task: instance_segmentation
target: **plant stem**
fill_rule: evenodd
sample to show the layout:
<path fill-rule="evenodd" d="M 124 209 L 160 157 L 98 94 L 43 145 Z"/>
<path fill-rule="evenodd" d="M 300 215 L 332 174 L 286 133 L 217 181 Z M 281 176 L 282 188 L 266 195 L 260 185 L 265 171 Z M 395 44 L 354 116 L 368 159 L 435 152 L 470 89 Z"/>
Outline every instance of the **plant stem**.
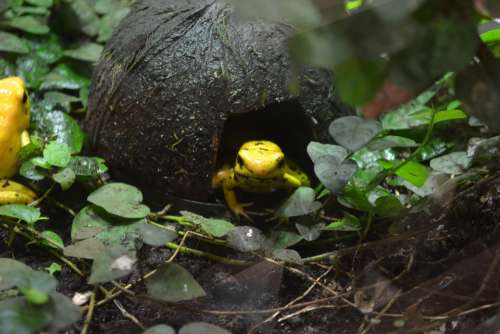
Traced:
<path fill-rule="evenodd" d="M 220 256 L 195 249 L 189 248 L 184 246 L 180 247 L 176 244 L 171 242 L 167 242 L 165 246 L 172 249 L 177 250 L 181 253 L 189 254 L 207 258 L 211 260 L 226 264 L 240 266 L 247 266 L 252 263 L 248 261 L 232 259 Z"/>
<path fill-rule="evenodd" d="M 97 285 L 96 285 L 93 292 L 91 296 L 89 305 L 85 321 L 84 320 L 84 325 L 82 329 L 81 334 L 87 334 L 89 329 L 90 324 L 92 320 L 96 302 L 96 298 L 95 297 L 97 290 L 99 286 Z"/>

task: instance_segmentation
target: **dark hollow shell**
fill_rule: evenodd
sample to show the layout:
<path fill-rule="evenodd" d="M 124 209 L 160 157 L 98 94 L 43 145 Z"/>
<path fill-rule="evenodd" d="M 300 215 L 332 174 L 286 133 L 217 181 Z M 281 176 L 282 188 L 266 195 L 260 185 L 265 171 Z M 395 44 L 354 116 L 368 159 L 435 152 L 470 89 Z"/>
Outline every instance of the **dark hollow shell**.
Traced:
<path fill-rule="evenodd" d="M 86 124 L 91 152 L 106 159 L 115 177 L 123 178 L 157 194 L 170 194 L 182 198 L 200 201 L 212 201 L 211 177 L 222 156 L 231 155 L 244 140 L 269 138 L 284 146 L 285 154 L 293 156 L 304 153 L 308 140 L 324 139 L 329 121 L 345 111 L 334 97 L 330 75 L 322 70 L 302 68 L 294 65 L 287 49 L 287 39 L 294 31 L 293 27 L 286 24 L 239 18 L 228 4 L 218 0 L 146 0 L 138 2 L 120 25 L 106 46 L 92 80 Z"/>

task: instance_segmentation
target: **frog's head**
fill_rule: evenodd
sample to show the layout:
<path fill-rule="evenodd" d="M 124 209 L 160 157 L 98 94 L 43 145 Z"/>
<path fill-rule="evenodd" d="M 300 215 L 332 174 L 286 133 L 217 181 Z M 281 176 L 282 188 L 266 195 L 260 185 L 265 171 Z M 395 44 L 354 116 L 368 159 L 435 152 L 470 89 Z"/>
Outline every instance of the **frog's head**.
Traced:
<path fill-rule="evenodd" d="M 271 141 L 260 140 L 245 142 L 240 148 L 238 152 L 234 169 L 236 174 L 257 178 L 273 178 L 282 176 L 285 171 L 285 156 L 280 147 Z"/>
<path fill-rule="evenodd" d="M 8 77 L 0 80 L 0 102 L 4 108 L 0 108 L 1 117 L 16 125 L 20 130 L 24 130 L 29 127 L 30 109 L 30 103 L 25 86 L 24 81 L 18 77 Z"/>

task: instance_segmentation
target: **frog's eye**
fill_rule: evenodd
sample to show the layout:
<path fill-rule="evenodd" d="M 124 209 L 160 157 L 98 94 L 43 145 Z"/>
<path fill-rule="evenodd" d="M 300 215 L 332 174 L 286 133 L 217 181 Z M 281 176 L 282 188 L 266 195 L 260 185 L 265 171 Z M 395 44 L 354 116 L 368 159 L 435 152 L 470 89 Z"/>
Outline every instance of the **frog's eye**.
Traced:
<path fill-rule="evenodd" d="M 27 102 L 28 98 L 28 96 L 26 92 L 23 93 L 22 103 L 25 104 Z"/>
<path fill-rule="evenodd" d="M 237 155 L 237 164 L 241 166 L 245 165 L 244 164 L 243 158 L 239 155 Z"/>

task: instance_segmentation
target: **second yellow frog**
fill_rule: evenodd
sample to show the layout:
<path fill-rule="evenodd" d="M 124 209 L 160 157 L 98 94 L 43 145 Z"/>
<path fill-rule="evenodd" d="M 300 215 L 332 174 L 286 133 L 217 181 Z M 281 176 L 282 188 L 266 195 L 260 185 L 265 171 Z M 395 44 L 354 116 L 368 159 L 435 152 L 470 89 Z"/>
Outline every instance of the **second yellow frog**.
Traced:
<path fill-rule="evenodd" d="M 29 144 L 29 135 L 27 130 L 29 126 L 30 118 L 30 102 L 26 91 L 24 82 L 21 78 L 15 77 L 9 77 L 0 80 L 0 204 L 17 203 L 29 203 L 35 198 L 35 194 L 29 189 L 15 182 L 4 179 L 11 177 L 16 174 L 19 167 L 17 156 L 22 146 Z"/>
<path fill-rule="evenodd" d="M 279 189 L 292 189 L 301 186 L 308 186 L 310 182 L 308 177 L 304 172 L 300 170 L 296 164 L 286 158 L 283 152 L 279 146 L 271 141 L 263 140 L 257 140 L 244 143 L 240 148 L 237 155 L 234 167 L 225 166 L 221 170 L 217 171 L 212 180 L 212 188 L 218 188 L 222 187 L 225 199 L 231 211 L 237 215 L 241 215 L 249 218 L 244 209 L 247 204 L 240 204 L 237 199 L 235 189 L 239 189 L 250 192 L 269 192 Z"/>

